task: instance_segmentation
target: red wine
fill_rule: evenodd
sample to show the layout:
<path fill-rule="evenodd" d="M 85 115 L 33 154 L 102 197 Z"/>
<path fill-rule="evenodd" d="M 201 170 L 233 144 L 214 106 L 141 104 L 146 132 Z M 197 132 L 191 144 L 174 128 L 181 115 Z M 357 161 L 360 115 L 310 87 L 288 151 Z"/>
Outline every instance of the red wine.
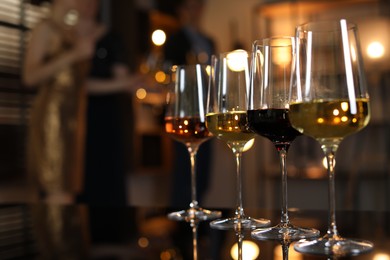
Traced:
<path fill-rule="evenodd" d="M 206 127 L 205 122 L 201 122 L 199 117 L 190 117 L 178 118 L 166 117 L 165 120 L 165 131 L 174 139 L 187 145 L 190 144 L 199 144 L 205 141 L 211 137 L 211 135 Z"/>
<path fill-rule="evenodd" d="M 302 134 L 293 128 L 290 122 L 288 114 L 289 110 L 287 109 L 259 109 L 257 110 L 247 110 L 248 118 L 248 125 L 250 129 L 256 133 L 265 137 L 272 141 L 277 147 L 281 145 L 285 146 L 290 144 L 297 136 Z"/>

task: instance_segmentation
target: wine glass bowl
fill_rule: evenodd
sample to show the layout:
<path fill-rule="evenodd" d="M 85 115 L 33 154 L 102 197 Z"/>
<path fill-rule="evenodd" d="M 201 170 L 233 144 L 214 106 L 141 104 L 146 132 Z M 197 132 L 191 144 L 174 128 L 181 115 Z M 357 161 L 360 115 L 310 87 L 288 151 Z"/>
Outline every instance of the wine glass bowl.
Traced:
<path fill-rule="evenodd" d="M 294 128 L 303 133 L 316 139 L 319 143 L 326 157 L 329 180 L 329 213 L 327 233 L 323 237 L 310 241 L 301 241 L 295 244 L 294 249 L 303 253 L 332 256 L 338 256 L 355 255 L 368 252 L 373 249 L 373 244 L 368 241 L 344 238 L 339 235 L 336 224 L 335 189 L 335 155 L 339 145 L 346 136 L 356 133 L 368 124 L 370 116 L 369 96 L 367 90 L 357 28 L 355 24 L 349 23 L 344 19 L 336 21 L 326 21 L 312 22 L 301 25 L 296 28 L 296 39 L 297 59 L 293 83 L 291 87 L 290 100 L 290 119 Z"/>
<path fill-rule="evenodd" d="M 291 144 L 301 133 L 292 127 L 289 118 L 289 95 L 292 73 L 295 60 L 295 49 L 294 38 L 286 36 L 268 38 L 254 42 L 252 50 L 253 57 L 252 62 L 251 81 L 249 94 L 248 119 L 249 128 L 254 132 L 269 139 L 273 143 L 279 154 L 282 180 L 282 206 L 281 219 L 280 223 L 275 226 L 268 228 L 260 228 L 252 231 L 252 237 L 259 240 L 267 240 L 292 241 L 307 238 L 315 237 L 319 235 L 319 231 L 311 228 L 306 228 L 298 227 L 290 223 L 287 204 L 288 200 L 287 187 L 287 152 Z"/>
<path fill-rule="evenodd" d="M 231 229 L 252 229 L 258 227 L 268 226 L 271 221 L 264 219 L 255 219 L 245 215 L 242 203 L 242 190 L 241 159 L 242 153 L 249 149 L 253 144 L 255 134 L 247 128 L 247 90 L 249 86 L 249 57 L 247 52 L 243 50 L 238 50 L 231 52 L 212 56 L 211 76 L 208 93 L 206 117 L 206 122 L 208 130 L 218 139 L 224 141 L 234 154 L 236 162 L 236 208 L 234 217 L 214 220 L 209 224 L 212 228 L 224 230 Z"/>
<path fill-rule="evenodd" d="M 164 121 L 165 121 L 165 132 L 175 140 L 185 145 L 190 155 L 191 169 L 191 200 L 189 209 L 176 212 L 169 213 L 168 218 L 175 220 L 194 221 L 215 219 L 221 216 L 221 212 L 202 209 L 198 204 L 196 193 L 196 155 L 200 145 L 211 138 L 211 135 L 206 127 L 205 118 L 205 109 L 207 94 L 207 90 L 209 77 L 207 73 L 206 66 L 197 64 L 198 65 L 186 65 L 174 66 L 172 69 L 172 77 L 173 85 L 167 95 L 167 103 Z"/>
<path fill-rule="evenodd" d="M 211 136 L 208 131 L 204 122 L 201 121 L 200 117 L 181 117 L 183 118 L 175 117 L 165 117 L 165 130 L 173 139 L 186 145 L 187 147 L 198 146 L 204 142 L 211 138 Z"/>

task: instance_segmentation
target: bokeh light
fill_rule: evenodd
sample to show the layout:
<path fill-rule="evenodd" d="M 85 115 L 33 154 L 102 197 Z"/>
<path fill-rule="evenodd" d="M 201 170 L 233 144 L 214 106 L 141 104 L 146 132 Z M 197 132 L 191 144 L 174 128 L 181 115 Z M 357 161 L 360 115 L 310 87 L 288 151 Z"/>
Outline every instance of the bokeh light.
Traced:
<path fill-rule="evenodd" d="M 147 94 L 147 92 L 144 88 L 140 88 L 138 89 L 137 89 L 136 93 L 136 97 L 141 100 L 146 98 Z"/>
<path fill-rule="evenodd" d="M 247 57 L 248 59 L 248 54 L 246 51 L 242 50 L 237 50 L 230 52 L 227 56 L 227 64 L 230 70 L 238 72 L 245 70 L 248 66 L 248 62 Z"/>
<path fill-rule="evenodd" d="M 377 41 L 373 41 L 375 42 L 371 42 L 367 47 L 367 54 L 370 58 L 375 59 L 377 59 L 383 57 L 385 52 L 385 48 L 384 48 L 383 44 Z"/>
<path fill-rule="evenodd" d="M 257 259 L 260 253 L 260 250 L 257 244 L 252 241 L 246 240 L 244 240 L 242 246 L 242 259 L 245 260 L 252 260 Z M 232 247 L 230 251 L 230 252 L 232 259 L 236 260 L 239 259 L 238 256 L 238 245 L 236 242 Z"/>
<path fill-rule="evenodd" d="M 160 46 L 164 44 L 166 40 L 166 35 L 164 31 L 160 29 L 155 30 L 152 34 L 152 41 L 156 46 Z"/>

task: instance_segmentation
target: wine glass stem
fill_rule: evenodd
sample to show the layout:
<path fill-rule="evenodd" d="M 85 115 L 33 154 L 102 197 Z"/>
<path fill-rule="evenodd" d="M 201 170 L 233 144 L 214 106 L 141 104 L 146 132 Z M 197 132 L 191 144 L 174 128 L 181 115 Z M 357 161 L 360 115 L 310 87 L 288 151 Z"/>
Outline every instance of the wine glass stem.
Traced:
<path fill-rule="evenodd" d="M 197 208 L 198 206 L 196 186 L 196 158 L 198 147 L 189 147 L 188 149 L 190 157 L 191 171 L 191 200 L 190 207 L 193 208 Z"/>
<path fill-rule="evenodd" d="M 242 218 L 244 215 L 243 207 L 242 202 L 242 184 L 241 167 L 241 163 L 242 153 L 240 152 L 235 152 L 236 162 L 236 184 L 237 200 L 236 204 L 237 206 L 235 214 L 238 219 Z"/>
<path fill-rule="evenodd" d="M 283 224 L 287 224 L 289 223 L 288 210 L 287 189 L 287 169 L 286 165 L 287 157 L 287 149 L 285 148 L 279 148 L 278 151 L 280 159 L 280 164 L 282 175 L 282 203 L 281 222 Z"/>
<path fill-rule="evenodd" d="M 327 164 L 327 170 L 329 178 L 328 191 L 329 212 L 328 221 L 328 227 L 327 236 L 331 238 L 333 237 L 337 237 L 338 233 L 336 223 L 336 216 L 335 209 L 336 205 L 335 194 L 335 168 L 334 170 L 335 164 L 335 153 L 337 149 L 337 146 L 333 145 L 334 146 L 327 147 L 323 147 L 324 152 L 325 152 Z"/>
<path fill-rule="evenodd" d="M 192 219 L 191 222 L 192 231 L 193 237 L 193 260 L 197 260 L 198 258 L 198 247 L 197 238 L 197 234 L 198 222 L 197 224 L 196 220 Z"/>
<path fill-rule="evenodd" d="M 282 250 L 283 260 L 288 260 L 289 258 L 289 248 L 290 244 L 285 242 L 284 242 L 280 245 L 282 246 Z"/>
<path fill-rule="evenodd" d="M 237 256 L 238 256 L 237 259 L 239 260 L 243 260 L 243 241 L 244 237 L 241 230 L 239 230 L 237 234 L 238 239 Z"/>

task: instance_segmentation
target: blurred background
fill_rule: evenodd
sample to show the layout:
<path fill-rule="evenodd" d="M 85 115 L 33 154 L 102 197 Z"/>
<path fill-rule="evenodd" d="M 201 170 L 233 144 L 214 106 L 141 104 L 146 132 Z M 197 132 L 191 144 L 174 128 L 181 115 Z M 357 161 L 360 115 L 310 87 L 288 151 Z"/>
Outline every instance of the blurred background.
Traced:
<path fill-rule="evenodd" d="M 364 56 L 372 111 L 370 124 L 364 130 L 345 139 L 341 145 L 337 156 L 336 171 L 337 205 L 341 209 L 390 210 L 390 139 L 389 135 L 390 109 L 390 2 L 386 0 L 313 0 L 308 1 L 224 0 L 206 0 L 202 23 L 203 30 L 214 39 L 219 53 L 241 48 L 250 51 L 253 40 L 276 35 L 293 35 L 296 24 L 313 20 L 345 18 L 357 24 L 360 30 L 361 45 Z M 25 142 L 30 103 L 35 94 L 34 90 L 28 89 L 21 84 L 21 67 L 30 31 L 38 22 L 50 13 L 50 2 L 41 0 L 0 0 L 0 202 L 21 202 L 29 200 L 25 164 Z M 123 119 L 132 130 L 126 140 L 127 154 L 129 163 L 127 180 L 128 194 L 128 203 L 134 205 L 169 205 L 170 198 L 172 166 L 175 162 L 171 139 L 165 135 L 161 120 L 164 98 L 163 94 L 146 92 L 146 87 L 140 86 L 134 96 L 130 98 L 135 114 Z M 131 70 L 152 75 L 160 85 L 169 84 L 169 80 L 163 69 L 163 40 L 179 28 L 179 22 L 175 14 L 175 0 L 101 0 L 101 20 L 121 36 L 126 46 L 126 59 Z M 327 178 L 321 149 L 314 140 L 304 136 L 298 138 L 291 147 L 288 160 L 289 182 L 289 206 L 306 209 L 327 209 Z M 278 157 L 274 147 L 267 139 L 257 136 L 254 147 L 243 155 L 244 197 L 244 206 L 256 208 L 279 208 L 280 176 Z M 202 205 L 206 207 L 235 207 L 235 169 L 233 155 L 226 145 L 215 140 L 211 140 L 213 147 L 212 170 L 208 189 Z M 122 109 L 128 109 L 125 103 Z"/>

